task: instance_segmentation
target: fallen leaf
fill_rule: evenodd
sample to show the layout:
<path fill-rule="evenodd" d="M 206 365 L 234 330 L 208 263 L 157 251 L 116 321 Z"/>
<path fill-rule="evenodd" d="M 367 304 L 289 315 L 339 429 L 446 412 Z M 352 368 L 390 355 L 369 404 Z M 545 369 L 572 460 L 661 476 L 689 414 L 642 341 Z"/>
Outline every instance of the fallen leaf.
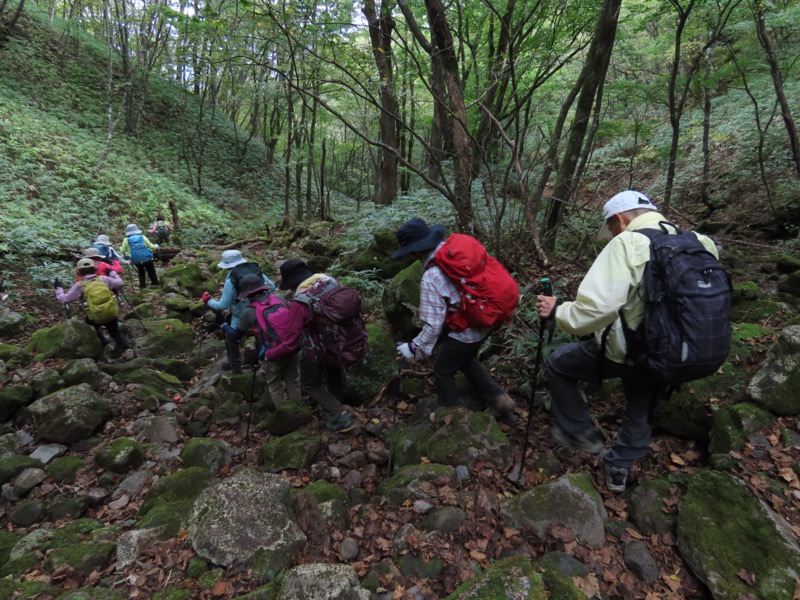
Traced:
<path fill-rule="evenodd" d="M 674 464 L 682 466 L 685 465 L 685 461 L 682 457 L 675 453 L 671 453 L 671 459 Z"/>
<path fill-rule="evenodd" d="M 745 569 L 740 569 L 737 574 L 748 586 L 754 586 L 756 581 L 756 576 L 754 573 L 750 572 Z"/>
<path fill-rule="evenodd" d="M 232 587 L 228 581 L 217 581 L 210 592 L 214 596 L 222 596 L 231 595 L 233 591 Z"/>

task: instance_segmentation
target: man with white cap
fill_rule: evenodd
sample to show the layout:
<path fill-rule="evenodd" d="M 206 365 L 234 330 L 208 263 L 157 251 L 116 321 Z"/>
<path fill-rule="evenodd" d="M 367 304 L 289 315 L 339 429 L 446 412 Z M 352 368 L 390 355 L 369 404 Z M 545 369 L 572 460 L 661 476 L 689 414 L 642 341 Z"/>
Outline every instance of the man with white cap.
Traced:
<path fill-rule="evenodd" d="M 101 256 L 105 258 L 118 261 L 124 265 L 128 265 L 131 263 L 125 260 L 113 247 L 108 236 L 104 234 L 98 234 L 95 239 L 93 247 L 97 249 Z"/>
<path fill-rule="evenodd" d="M 235 331 L 242 313 L 249 304 L 246 299 L 240 301 L 238 297 L 241 291 L 238 284 L 243 277 L 250 274 L 257 274 L 261 276 L 264 282 L 271 290 L 275 290 L 275 284 L 265 275 L 261 271 L 260 267 L 256 263 L 245 260 L 240 250 L 223 250 L 218 267 L 227 271 L 222 294 L 219 300 L 214 300 L 210 293 L 204 292 L 201 299 L 208 307 L 217 312 L 223 311 L 230 308 L 231 317 L 229 326 Z M 241 361 L 238 343 L 234 344 L 227 344 L 228 352 L 228 365 L 232 372 L 241 374 Z"/>
<path fill-rule="evenodd" d="M 561 302 L 552 296 L 538 296 L 536 306 L 541 318 L 552 318 L 564 332 L 587 338 L 560 346 L 549 355 L 546 365 L 552 412 L 557 424 L 551 428 L 551 436 L 560 446 L 601 455 L 608 489 L 614 492 L 624 492 L 633 461 L 647 455 L 652 429 L 652 411 L 663 387 L 648 372 L 634 365 L 628 356 L 621 314 L 630 329 L 635 330 L 642 321 L 644 313 L 641 285 L 646 265 L 650 258 L 650 239 L 634 231 L 647 228 L 656 229 L 667 220 L 645 194 L 627 189 L 612 197 L 603 208 L 604 223 L 600 231 L 600 238 L 611 240 L 600 253 L 580 284 L 575 301 Z M 604 437 L 595 427 L 579 386 L 579 381 L 597 381 L 598 377 L 604 379 L 621 378 L 625 394 L 622 424 L 614 444 L 604 452 Z M 713 242 L 705 236 L 695 234 L 706 249 L 717 258 L 718 254 Z"/>

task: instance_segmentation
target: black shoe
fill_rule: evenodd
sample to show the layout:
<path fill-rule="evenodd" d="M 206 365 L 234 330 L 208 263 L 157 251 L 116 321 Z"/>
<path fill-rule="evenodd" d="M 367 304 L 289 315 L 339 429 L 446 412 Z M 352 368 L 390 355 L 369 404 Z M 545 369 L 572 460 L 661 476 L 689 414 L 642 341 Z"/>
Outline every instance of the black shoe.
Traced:
<path fill-rule="evenodd" d="M 558 444 L 563 447 L 573 450 L 578 450 L 593 454 L 598 454 L 604 449 L 604 441 L 601 434 L 594 428 L 576 436 L 572 436 L 566 433 L 558 426 L 553 426 L 550 430 L 551 438 Z"/>
<path fill-rule="evenodd" d="M 608 490 L 617 493 L 621 493 L 625 491 L 628 472 L 627 469 L 611 466 L 604 458 L 604 454 L 600 456 L 606 477 L 606 483 Z"/>

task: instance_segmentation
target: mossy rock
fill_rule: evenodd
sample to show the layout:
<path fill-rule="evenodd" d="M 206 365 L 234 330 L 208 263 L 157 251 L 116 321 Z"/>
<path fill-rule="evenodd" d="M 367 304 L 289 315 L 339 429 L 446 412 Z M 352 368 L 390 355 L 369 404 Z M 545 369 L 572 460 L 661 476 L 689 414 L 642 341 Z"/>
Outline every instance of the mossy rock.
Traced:
<path fill-rule="evenodd" d="M 409 465 L 399 468 L 395 474 L 381 482 L 378 487 L 378 493 L 386 498 L 391 505 L 401 506 L 409 499 L 414 497 L 417 490 L 422 488 L 427 483 L 433 483 L 437 486 L 456 486 L 458 479 L 454 468 L 449 465 L 431 463 L 433 464 L 423 464 Z"/>
<path fill-rule="evenodd" d="M 394 277 L 413 262 L 412 258 L 407 255 L 398 259 L 392 259 L 391 254 L 400 247 L 396 237 L 396 226 L 379 230 L 373 233 L 373 240 L 349 265 L 352 271 L 374 273 L 374 277 L 384 280 Z"/>
<path fill-rule="evenodd" d="M 295 431 L 312 422 L 313 418 L 311 409 L 305 402 L 288 400 L 283 403 L 263 421 L 258 425 L 270 433 L 277 436 L 283 436 Z"/>
<path fill-rule="evenodd" d="M 15 356 L 20 353 L 24 353 L 24 350 L 18 346 L 4 343 L 0 343 L 0 360 L 7 362 L 11 360 Z"/>
<path fill-rule="evenodd" d="M 335 484 L 324 480 L 316 480 L 301 490 L 313 496 L 317 503 L 321 504 L 325 502 L 332 501 L 338 502 L 344 504 L 347 502 L 347 494 L 342 488 Z M 298 490 L 293 489 L 292 491 L 295 496 Z"/>
<path fill-rule="evenodd" d="M 790 600 L 794 594 L 797 579 L 800 575 L 800 549 L 795 536 L 786 522 L 750 492 L 744 483 L 728 474 L 714 471 L 704 471 L 693 476 L 679 506 L 677 541 L 681 555 L 697 577 L 707 585 L 715 599 L 723 600 L 749 597 Z M 754 583 L 750 586 L 738 575 L 743 571 L 753 574 Z"/>
<path fill-rule="evenodd" d="M 160 358 L 152 361 L 152 366 L 156 369 L 172 376 L 183 382 L 187 382 L 197 375 L 197 370 L 184 361 L 170 358 Z"/>
<path fill-rule="evenodd" d="M 236 600 L 277 600 L 278 596 L 278 589 L 275 583 L 270 583 L 260 587 L 246 594 L 242 595 L 236 596 Z"/>
<path fill-rule="evenodd" d="M 87 588 L 70 591 L 58 596 L 57 600 L 128 600 L 129 596 L 127 592 L 112 589 L 98 588 Z"/>
<path fill-rule="evenodd" d="M 732 296 L 731 298 L 732 306 L 742 302 L 755 301 L 763 297 L 763 293 L 759 285 L 755 282 L 751 280 L 740 282 L 732 284 Z"/>
<path fill-rule="evenodd" d="M 103 355 L 103 349 L 93 327 L 76 320 L 69 320 L 47 328 L 41 329 L 33 333 L 25 351 L 43 358 L 61 358 L 65 359 L 86 358 L 98 359 Z"/>
<path fill-rule="evenodd" d="M 209 438 L 193 438 L 188 440 L 182 449 L 179 456 L 185 467 L 196 467 L 201 468 L 212 474 L 218 474 L 223 467 L 228 467 L 231 465 L 234 453 L 232 448 L 223 442 Z"/>
<path fill-rule="evenodd" d="M 0 361 L 4 361 L 8 369 L 16 369 L 28 365 L 33 359 L 33 355 L 23 349 L 13 345 L 5 344 L 0 344 Z"/>
<path fill-rule="evenodd" d="M 796 393 L 800 386 L 800 326 L 795 325 L 784 328 L 774 345 L 770 348 L 759 370 L 753 377 L 747 389 L 748 397 L 754 402 L 763 408 L 777 415 L 795 415 L 800 414 L 800 396 Z"/>
<path fill-rule="evenodd" d="M 752 404 L 740 403 L 722 409 L 714 419 L 710 435 L 709 452 L 713 454 L 725 454 L 735 450 L 741 450 L 750 436 L 758 431 L 767 427 L 776 419 L 771 413 Z"/>
<path fill-rule="evenodd" d="M 188 296 L 194 298 L 198 298 L 202 296 L 203 292 L 215 288 L 215 283 L 214 278 L 211 273 L 198 262 L 186 262 L 186 263 L 175 265 L 161 272 L 160 276 L 161 288 L 165 291 Z"/>
<path fill-rule="evenodd" d="M 800 297 L 800 271 L 797 271 L 788 275 L 780 281 L 778 283 L 777 290 L 782 293 L 787 294 L 795 298 Z"/>
<path fill-rule="evenodd" d="M 30 501 L 19 503 L 12 505 L 8 512 L 8 519 L 9 523 L 16 527 L 28 527 L 42 520 L 45 514 L 46 507 L 44 503 L 38 500 L 30 500 Z"/>
<path fill-rule="evenodd" d="M 35 598 L 54 597 L 58 592 L 57 588 L 44 582 L 35 580 L 29 581 L 22 581 L 6 579 L 0 579 L 0 598 L 7 599 L 13 598 L 16 591 L 18 598 Z"/>
<path fill-rule="evenodd" d="M 800 270 L 800 257 L 790 254 L 782 253 L 776 257 L 775 262 L 778 273 L 789 274 Z"/>
<path fill-rule="evenodd" d="M 152 600 L 190 600 L 194 593 L 190 590 L 173 586 L 168 586 L 163 589 L 158 591 L 152 596 Z"/>
<path fill-rule="evenodd" d="M 0 306 L 0 336 L 7 337 L 12 337 L 22 333 L 25 323 L 25 317 L 21 314 L 16 312 L 5 306 Z"/>
<path fill-rule="evenodd" d="M 96 453 L 94 458 L 96 463 L 102 468 L 117 474 L 124 474 L 142 465 L 145 459 L 144 450 L 144 446 L 135 440 L 128 438 L 118 438 L 103 447 Z"/>
<path fill-rule="evenodd" d="M 33 389 L 35 398 L 39 398 L 68 386 L 59 372 L 54 369 L 45 368 L 29 381 Z"/>
<path fill-rule="evenodd" d="M 108 401 L 94 392 L 88 384 L 84 383 L 55 392 L 37 400 L 26 409 L 33 420 L 40 440 L 65 444 L 70 444 L 87 438 L 99 427 L 111 417 L 111 408 Z"/>
<path fill-rule="evenodd" d="M 71 386 L 83 383 L 89 384 L 93 389 L 97 389 L 102 381 L 102 373 L 94 360 L 87 358 L 68 361 L 61 371 L 61 375 L 67 385 Z"/>
<path fill-rule="evenodd" d="M 786 315 L 786 307 L 778 301 L 762 297 L 757 300 L 739 302 L 731 307 L 731 320 L 735 323 L 752 323 L 762 321 L 781 316 Z"/>
<path fill-rule="evenodd" d="M 25 536 L 20 532 L 0 530 L 0 566 L 9 560 L 13 547 Z"/>
<path fill-rule="evenodd" d="M 16 455 L 0 458 L 0 485 L 4 484 L 15 478 L 23 471 L 28 468 L 33 468 L 44 469 L 44 465 L 40 460 L 21 455 Z"/>
<path fill-rule="evenodd" d="M 193 347 L 193 338 L 191 326 L 176 319 L 147 319 L 143 321 L 148 331 L 137 334 L 137 352 L 140 356 L 154 358 L 173 357 L 190 354 Z"/>
<path fill-rule="evenodd" d="M 534 568 L 529 556 L 514 556 L 496 561 L 476 577 L 464 583 L 447 596 L 445 600 L 463 600 L 479 598 L 487 600 L 494 599 L 518 598 L 526 600 L 546 600 L 551 597 L 547 592 L 541 575 Z"/>
<path fill-rule="evenodd" d="M 501 469 L 510 468 L 512 460 L 512 451 L 510 442 L 493 417 L 484 412 L 475 412 L 460 408 L 439 408 L 435 412 L 434 421 L 426 420 L 413 424 L 401 424 L 389 433 L 395 465 L 401 466 L 419 463 L 423 456 L 436 463 L 456 465 L 470 465 L 479 460 L 492 464 Z"/>
<path fill-rule="evenodd" d="M 58 496 L 51 501 L 50 508 L 50 517 L 54 520 L 58 521 L 67 518 L 78 518 L 84 515 L 88 507 L 88 502 L 85 496 L 71 496 L 73 497 Z"/>
<path fill-rule="evenodd" d="M 411 339 L 419 331 L 418 312 L 422 263 L 416 261 L 403 270 L 384 286 L 382 304 L 387 321 L 391 324 L 401 339 Z"/>
<path fill-rule="evenodd" d="M 13 577 L 18 577 L 30 571 L 39 565 L 39 558 L 31 553 L 18 558 L 9 560 L 0 567 L 0 578 Z"/>
<path fill-rule="evenodd" d="M 0 389 L 0 422 L 10 420 L 16 414 L 19 409 L 29 405 L 33 401 L 34 391 L 30 385 L 15 385 L 13 386 L 5 386 Z"/>
<path fill-rule="evenodd" d="M 238 394 L 241 398 L 249 400 L 252 394 L 254 400 L 260 398 L 266 388 L 265 378 L 256 376 L 254 386 L 252 372 L 248 372 L 241 374 L 226 374 L 221 377 L 216 387 L 221 396 L 224 397 L 233 394 Z"/>
<path fill-rule="evenodd" d="M 172 395 L 183 391 L 183 387 L 180 380 L 173 375 L 160 371 L 148 368 L 141 368 L 131 371 L 120 373 L 116 376 L 118 382 L 126 384 L 136 384 L 157 391 L 159 396 L 164 397 L 171 398 Z"/>
<path fill-rule="evenodd" d="M 631 490 L 628 496 L 628 509 L 631 521 L 636 525 L 637 530 L 646 535 L 666 533 L 674 533 L 676 525 L 676 515 L 664 512 L 664 499 L 670 498 L 673 492 L 674 480 L 667 476 L 643 481 Z"/>
<path fill-rule="evenodd" d="M 299 430 L 262 445 L 258 453 L 258 462 L 270 471 L 279 471 L 285 469 L 297 469 L 307 467 L 311 465 L 322 444 L 319 436 L 303 430 Z"/>
<path fill-rule="evenodd" d="M 164 526 L 164 530 L 161 537 L 165 539 L 176 536 L 179 532 L 182 521 L 189 513 L 196 498 L 212 482 L 212 476 L 207 470 L 197 467 L 190 467 L 175 472 L 159 479 L 153 484 L 138 512 L 140 519 L 140 527 L 144 528 Z"/>
<path fill-rule="evenodd" d="M 368 351 L 367 360 L 355 363 L 347 371 L 347 400 L 349 404 L 359 406 L 370 400 L 376 395 L 384 381 L 390 377 L 396 377 L 397 353 L 395 341 L 387 327 L 379 323 L 373 322 L 366 325 L 368 337 Z"/>

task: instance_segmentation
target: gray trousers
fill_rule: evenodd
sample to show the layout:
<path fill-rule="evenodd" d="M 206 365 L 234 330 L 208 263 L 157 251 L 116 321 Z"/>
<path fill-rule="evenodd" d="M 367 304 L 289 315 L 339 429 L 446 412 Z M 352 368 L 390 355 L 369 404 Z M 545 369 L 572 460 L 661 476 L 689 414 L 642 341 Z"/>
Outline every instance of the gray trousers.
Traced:
<path fill-rule="evenodd" d="M 594 428 L 590 414 L 579 388 L 579 381 L 596 381 L 601 367 L 601 356 L 600 349 L 594 339 L 565 344 L 558 347 L 549 356 L 546 367 L 551 400 L 551 410 L 558 426 L 567 434 L 576 436 Z M 613 362 L 602 356 L 602 379 L 621 378 L 625 394 L 622 424 L 615 443 L 605 455 L 603 460 L 612 466 L 630 470 L 634 460 L 647 455 L 652 431 L 652 414 L 658 397 L 662 390 L 662 385 L 653 379 L 651 374 L 639 368 Z"/>
<path fill-rule="evenodd" d="M 300 366 L 302 388 L 319 408 L 325 418 L 330 420 L 341 416 L 344 396 L 344 385 L 343 374 L 338 366 L 330 366 L 302 358 Z"/>
<path fill-rule="evenodd" d="M 265 364 L 265 370 L 266 380 L 270 396 L 276 408 L 284 401 L 286 395 L 290 400 L 299 402 L 301 398 L 300 369 L 300 352 L 295 353 L 279 360 L 267 361 Z M 284 383 L 286 387 L 286 391 L 284 395 Z"/>

